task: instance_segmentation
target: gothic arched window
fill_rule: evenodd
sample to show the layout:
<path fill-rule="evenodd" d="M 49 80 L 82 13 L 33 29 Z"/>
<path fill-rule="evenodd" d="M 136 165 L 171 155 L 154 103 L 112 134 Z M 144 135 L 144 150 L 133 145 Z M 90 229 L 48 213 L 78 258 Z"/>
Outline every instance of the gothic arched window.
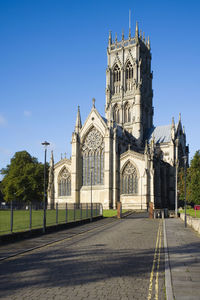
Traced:
<path fill-rule="evenodd" d="M 125 75 L 126 81 L 126 90 L 130 90 L 132 89 L 133 73 L 133 67 L 131 63 L 129 62 L 131 61 L 129 61 L 126 66 L 126 72 L 125 70 L 126 76 Z"/>
<path fill-rule="evenodd" d="M 71 174 L 69 172 L 65 167 L 60 173 L 58 177 L 58 196 L 67 196 L 71 195 Z"/>
<path fill-rule="evenodd" d="M 136 169 L 133 165 L 132 163 L 128 162 L 128 163 L 125 167 L 122 173 L 121 180 L 121 194 L 137 194 L 138 192 L 138 178 Z"/>
<path fill-rule="evenodd" d="M 116 105 L 114 108 L 114 119 L 116 123 L 120 123 L 120 110 L 118 106 Z"/>
<path fill-rule="evenodd" d="M 124 110 L 124 121 L 125 123 L 130 122 L 131 122 L 131 109 L 129 105 L 130 104 L 126 104 Z"/>
<path fill-rule="evenodd" d="M 120 88 L 121 76 L 121 71 L 118 65 L 115 65 L 114 69 L 113 70 L 113 93 L 115 94 L 120 92 Z"/>
<path fill-rule="evenodd" d="M 91 185 L 91 178 L 92 180 L 92 185 L 102 185 L 104 182 L 104 144 L 103 137 L 97 129 L 93 128 L 88 134 L 86 137 L 82 147 L 82 179 L 82 183 L 84 186 Z"/>

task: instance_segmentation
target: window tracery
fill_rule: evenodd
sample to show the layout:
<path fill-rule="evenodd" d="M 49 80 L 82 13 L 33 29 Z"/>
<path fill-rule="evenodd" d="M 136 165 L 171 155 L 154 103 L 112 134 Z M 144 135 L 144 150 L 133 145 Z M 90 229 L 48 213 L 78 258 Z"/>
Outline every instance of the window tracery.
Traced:
<path fill-rule="evenodd" d="M 129 162 L 124 169 L 122 174 L 121 187 L 121 194 L 137 194 L 138 192 L 138 180 L 137 171 L 136 169 L 131 162 Z"/>
<path fill-rule="evenodd" d="M 91 185 L 91 178 L 92 180 L 92 185 L 100 185 L 104 183 L 104 144 L 103 137 L 99 131 L 95 128 L 93 128 L 88 134 L 83 144 L 82 149 L 82 182 L 83 186 Z"/>
<path fill-rule="evenodd" d="M 65 168 L 64 168 L 59 175 L 58 180 L 58 196 L 67 196 L 71 195 L 71 175 L 67 169 Z"/>
<path fill-rule="evenodd" d="M 115 94 L 120 93 L 120 89 L 121 75 L 121 71 L 118 65 L 115 65 L 114 69 L 113 70 L 113 93 Z"/>
<path fill-rule="evenodd" d="M 124 121 L 125 123 L 130 122 L 131 122 L 131 109 L 129 104 L 126 104 L 124 110 Z"/>
<path fill-rule="evenodd" d="M 132 90 L 133 73 L 133 67 L 131 63 L 129 62 L 131 61 L 129 61 L 126 66 L 126 72 L 125 70 L 126 76 L 125 74 L 126 82 L 126 90 L 128 91 Z"/>

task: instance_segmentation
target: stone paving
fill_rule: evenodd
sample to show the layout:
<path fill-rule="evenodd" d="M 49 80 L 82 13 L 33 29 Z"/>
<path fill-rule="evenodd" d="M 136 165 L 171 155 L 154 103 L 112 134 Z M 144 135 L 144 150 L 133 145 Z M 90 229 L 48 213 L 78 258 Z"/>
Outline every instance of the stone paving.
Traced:
<path fill-rule="evenodd" d="M 7 299 L 99 299 L 155 299 L 156 289 L 156 273 L 158 277 L 157 293 L 157 299 L 165 300 L 164 283 L 164 268 L 162 243 L 161 242 L 160 262 L 159 266 L 155 267 L 152 285 L 152 294 L 148 298 L 149 292 L 150 274 L 151 274 L 156 244 L 158 228 L 161 220 L 149 220 L 145 214 L 136 214 L 124 219 L 120 220 L 115 219 L 101 227 L 96 227 L 95 229 L 70 238 L 66 240 L 0 262 L 0 299 Z M 101 224 L 104 220 L 95 223 Z M 90 228 L 94 225 L 89 223 Z"/>
<path fill-rule="evenodd" d="M 190 227 L 184 228 L 184 222 L 179 219 L 166 219 L 166 231 L 170 263 L 172 282 L 172 287 L 174 295 L 176 300 L 200 300 L 200 235 L 191 229 Z"/>

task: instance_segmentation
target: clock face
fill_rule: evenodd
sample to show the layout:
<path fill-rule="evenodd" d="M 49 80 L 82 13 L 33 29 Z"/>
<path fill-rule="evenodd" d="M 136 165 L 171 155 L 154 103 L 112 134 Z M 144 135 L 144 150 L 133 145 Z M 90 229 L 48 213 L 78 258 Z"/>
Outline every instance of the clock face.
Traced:
<path fill-rule="evenodd" d="M 103 139 L 101 134 L 95 129 L 94 129 L 91 131 L 90 132 L 86 138 L 85 143 L 85 144 L 89 149 L 93 149 L 94 150 L 98 148 L 100 145 L 101 147 L 102 141 Z"/>

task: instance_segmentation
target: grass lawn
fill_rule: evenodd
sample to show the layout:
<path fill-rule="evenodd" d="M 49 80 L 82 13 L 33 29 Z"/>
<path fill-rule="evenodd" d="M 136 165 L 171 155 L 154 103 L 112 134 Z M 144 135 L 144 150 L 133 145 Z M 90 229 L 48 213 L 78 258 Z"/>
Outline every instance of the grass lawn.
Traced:
<path fill-rule="evenodd" d="M 193 209 L 188 209 L 187 208 L 186 213 L 193 217 L 195 217 L 195 210 Z M 200 210 L 196 210 L 196 218 L 200 218 Z M 183 210 L 178 211 L 181 213 L 182 213 L 186 212 Z"/>
<path fill-rule="evenodd" d="M 18 232 L 23 231 L 30 230 L 30 211 L 28 210 L 14 210 L 13 213 L 13 232 Z M 0 235 L 10 233 L 11 227 L 10 222 L 11 224 L 11 214 L 10 210 L 0 210 Z M 39 228 L 43 227 L 43 210 L 32 210 L 32 229 Z M 57 224 L 56 223 L 56 210 L 47 210 L 46 213 L 46 225 L 48 226 Z M 67 214 L 67 222 L 71 222 L 75 220 L 80 220 L 81 218 L 81 213 L 80 209 L 76 209 L 75 212 L 75 217 L 74 214 L 74 210 L 72 210 L 68 209 Z M 64 210 L 58 210 L 58 224 L 65 223 L 66 221 L 66 211 Z M 82 219 L 85 219 L 90 217 L 90 210 L 88 210 L 88 216 L 86 210 L 82 209 Z M 94 209 L 93 212 L 93 216 L 96 216 L 96 209 Z"/>
<path fill-rule="evenodd" d="M 113 217 L 117 215 L 117 210 L 115 209 L 110 209 L 108 210 L 103 210 L 103 217 Z M 122 213 L 126 212 L 128 210 L 122 210 Z"/>

